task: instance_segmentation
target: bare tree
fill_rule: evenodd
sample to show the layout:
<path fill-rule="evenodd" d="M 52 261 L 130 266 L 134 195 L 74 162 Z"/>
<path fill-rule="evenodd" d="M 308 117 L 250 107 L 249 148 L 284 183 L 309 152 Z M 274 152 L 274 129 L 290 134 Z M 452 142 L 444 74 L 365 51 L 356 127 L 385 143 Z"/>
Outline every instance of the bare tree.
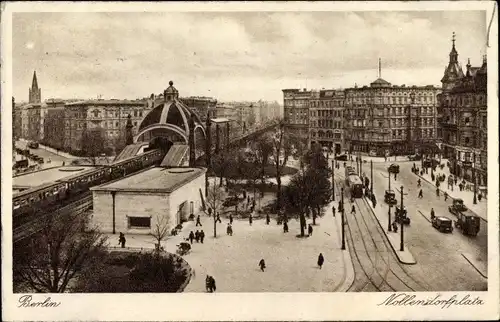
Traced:
<path fill-rule="evenodd" d="M 208 189 L 208 193 L 206 197 L 206 202 L 209 209 L 211 209 L 211 215 L 213 216 L 214 228 L 214 238 L 218 237 L 217 236 L 216 223 L 217 218 L 216 214 L 222 209 L 222 205 L 224 197 L 224 194 L 221 188 L 214 183 L 214 184 L 210 185 Z M 204 211 L 208 214 L 208 208 Z"/>
<path fill-rule="evenodd" d="M 168 235 L 169 231 L 169 227 L 170 221 L 168 216 L 166 215 L 162 216 L 158 215 L 156 218 L 156 221 L 153 227 L 151 234 L 155 239 L 157 241 L 156 246 L 156 250 L 160 252 L 161 246 L 161 241 L 165 239 Z"/>
<path fill-rule="evenodd" d="M 271 137 L 267 136 L 264 136 L 254 143 L 252 148 L 255 158 L 255 162 L 259 165 L 260 169 L 260 177 L 264 185 L 265 169 L 269 162 L 269 158 L 273 153 L 274 146 Z"/>
<path fill-rule="evenodd" d="M 14 250 L 14 275 L 16 281 L 27 286 L 36 292 L 45 293 L 63 293 L 68 289 L 70 282 L 92 266 L 96 258 L 104 254 L 104 245 L 107 239 L 95 228 L 88 228 L 87 221 L 89 217 L 78 214 L 66 214 L 62 216 L 48 216 L 42 223 L 43 227 L 39 235 L 30 241 L 29 245 Z"/>
<path fill-rule="evenodd" d="M 99 159 L 106 151 L 106 134 L 103 128 L 95 128 L 97 129 L 85 130 L 83 131 L 81 145 L 84 156 L 92 165 L 96 165 L 98 163 Z"/>

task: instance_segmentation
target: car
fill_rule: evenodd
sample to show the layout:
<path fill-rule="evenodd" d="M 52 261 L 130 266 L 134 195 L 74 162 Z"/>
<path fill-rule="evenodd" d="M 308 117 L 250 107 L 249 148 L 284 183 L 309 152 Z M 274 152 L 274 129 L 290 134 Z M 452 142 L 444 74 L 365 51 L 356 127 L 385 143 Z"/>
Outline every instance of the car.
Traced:
<path fill-rule="evenodd" d="M 395 192 L 392 190 L 386 190 L 384 196 L 384 200 L 387 204 L 392 205 L 397 204 L 397 201 L 395 197 Z"/>
<path fill-rule="evenodd" d="M 229 207 L 234 206 L 238 204 L 239 200 L 236 196 L 232 196 L 227 198 L 226 198 L 222 205 L 225 207 Z"/>
<path fill-rule="evenodd" d="M 405 206 L 404 205 L 402 211 L 400 207 L 401 206 L 396 206 L 395 217 L 396 215 L 395 220 L 396 222 L 401 223 L 401 222 L 406 225 L 410 225 L 410 219 L 407 214 L 407 210 Z"/>
<path fill-rule="evenodd" d="M 33 141 L 28 143 L 28 147 L 32 149 L 38 149 L 39 147 L 39 146 L 38 142 L 35 142 Z"/>
<path fill-rule="evenodd" d="M 434 217 L 432 221 L 432 226 L 441 232 L 450 232 L 450 234 L 453 230 L 453 222 L 450 218 L 443 216 L 437 216 L 439 217 Z"/>
<path fill-rule="evenodd" d="M 346 154 L 342 154 L 335 157 L 335 159 L 339 161 L 347 161 L 348 159 L 347 155 Z"/>
<path fill-rule="evenodd" d="M 369 153 L 369 156 L 373 156 L 373 157 L 377 156 L 377 154 L 375 150 L 371 150 Z"/>
<path fill-rule="evenodd" d="M 388 169 L 388 170 L 390 173 L 394 173 L 398 174 L 400 170 L 400 169 L 399 165 L 395 164 L 391 164 Z"/>

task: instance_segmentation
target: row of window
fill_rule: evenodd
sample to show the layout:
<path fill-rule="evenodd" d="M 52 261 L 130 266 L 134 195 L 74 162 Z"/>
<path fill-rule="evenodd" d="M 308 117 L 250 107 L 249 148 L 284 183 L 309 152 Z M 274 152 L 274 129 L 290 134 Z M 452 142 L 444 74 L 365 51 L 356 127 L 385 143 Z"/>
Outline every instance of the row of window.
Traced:
<path fill-rule="evenodd" d="M 341 118 L 343 115 L 342 111 L 334 110 L 313 110 L 311 111 L 310 112 L 310 116 L 313 117 L 334 117 Z"/>
<path fill-rule="evenodd" d="M 332 138 L 340 140 L 342 138 L 342 134 L 340 133 L 325 132 L 319 131 L 318 133 L 314 132 L 311 132 L 311 136 L 313 137 L 326 138 Z"/>
<path fill-rule="evenodd" d="M 378 98 L 348 98 L 346 101 L 347 105 L 354 104 L 407 104 L 412 103 L 411 97 L 382 97 Z M 414 103 L 428 104 L 437 103 L 436 99 L 432 96 L 429 97 L 426 96 L 422 97 L 415 97 Z"/>
<path fill-rule="evenodd" d="M 446 106 L 456 107 L 456 106 L 460 107 L 465 106 L 480 106 L 487 103 L 486 96 L 484 95 L 475 95 L 475 96 L 468 94 L 470 95 L 466 95 L 454 96 L 444 98 L 443 105 Z"/>
<path fill-rule="evenodd" d="M 332 101 L 311 101 L 310 103 L 311 107 L 343 107 L 344 105 L 344 100 L 334 100 Z"/>
<path fill-rule="evenodd" d="M 342 123 L 341 121 L 325 120 L 314 120 L 310 122 L 310 125 L 313 127 L 332 128 L 341 129 L 342 127 Z"/>
<path fill-rule="evenodd" d="M 385 139 L 390 139 L 388 136 L 380 133 L 368 133 L 356 131 L 350 133 L 351 137 L 356 140 L 365 140 L 378 139 L 376 140 Z M 434 129 L 421 129 L 419 130 L 415 130 L 411 131 L 412 137 L 416 138 L 419 133 L 421 138 L 434 138 Z M 410 130 L 406 129 L 393 129 L 392 132 L 388 132 L 388 134 L 392 134 L 392 139 L 406 139 L 408 136 Z"/>

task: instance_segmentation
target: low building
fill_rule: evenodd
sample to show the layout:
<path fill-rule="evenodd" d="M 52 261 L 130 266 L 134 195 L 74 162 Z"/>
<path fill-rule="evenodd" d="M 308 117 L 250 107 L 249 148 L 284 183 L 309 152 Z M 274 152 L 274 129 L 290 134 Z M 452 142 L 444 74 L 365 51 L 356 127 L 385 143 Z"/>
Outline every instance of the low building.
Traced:
<path fill-rule="evenodd" d="M 104 233 L 115 233 L 119 232 L 137 234 L 151 234 L 158 224 L 167 225 L 168 232 L 177 225 L 189 219 L 189 215 L 195 215 L 202 209 L 203 205 L 206 169 L 202 168 L 167 168 L 155 167 L 114 182 L 91 188 L 93 195 L 93 206 L 94 212 L 92 218 L 93 223 Z"/>

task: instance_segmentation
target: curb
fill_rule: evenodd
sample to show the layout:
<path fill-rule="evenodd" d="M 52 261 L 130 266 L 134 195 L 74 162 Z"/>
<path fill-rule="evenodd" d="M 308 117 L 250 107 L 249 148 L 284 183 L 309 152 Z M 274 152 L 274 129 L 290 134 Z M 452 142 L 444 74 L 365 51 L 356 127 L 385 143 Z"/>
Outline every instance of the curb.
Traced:
<path fill-rule="evenodd" d="M 391 242 L 391 238 L 385 230 L 377 216 L 375 215 L 374 210 L 372 206 L 365 196 L 363 196 L 363 201 L 367 204 L 371 211 L 373 216 L 375 217 L 384 234 L 394 253 L 398 259 L 399 262 L 406 265 L 414 265 L 418 262 L 415 259 L 415 258 L 409 249 L 409 247 L 405 243 L 405 248 L 406 250 L 411 256 L 413 260 L 412 261 L 404 260 L 400 257 L 399 252 L 394 246 Z"/>
<path fill-rule="evenodd" d="M 487 279 L 488 278 L 487 275 L 486 275 L 470 260 L 469 259 L 464 253 L 461 253 L 461 254 L 472 267 L 479 273 L 482 277 Z"/>
<path fill-rule="evenodd" d="M 343 260 L 344 266 L 344 273 L 343 282 L 338 285 L 334 290 L 334 292 L 347 292 L 354 282 L 355 277 L 354 268 L 352 261 L 351 253 L 349 247 L 348 243 L 346 241 L 346 248 L 342 253 Z M 339 220 L 337 216 L 335 216 L 335 222 L 338 236 L 341 236 L 341 226 L 340 228 L 341 222 L 339 225 Z M 338 245 L 340 249 L 340 243 L 337 238 Z"/>
<path fill-rule="evenodd" d="M 416 176 L 420 178 L 426 182 L 430 184 L 434 187 L 435 187 L 435 182 L 430 181 L 424 177 L 419 174 L 415 174 Z M 486 219 L 481 216 L 477 215 L 477 213 L 469 208 L 469 211 L 473 212 L 473 213 L 487 223 L 488 222 L 487 219 Z M 459 198 L 455 198 L 448 194 L 448 197 L 453 200 L 457 199 L 461 199 Z M 439 188 L 438 188 L 440 192 L 444 193 L 447 192 L 443 190 Z M 485 200 L 487 200 L 486 198 Z"/>

